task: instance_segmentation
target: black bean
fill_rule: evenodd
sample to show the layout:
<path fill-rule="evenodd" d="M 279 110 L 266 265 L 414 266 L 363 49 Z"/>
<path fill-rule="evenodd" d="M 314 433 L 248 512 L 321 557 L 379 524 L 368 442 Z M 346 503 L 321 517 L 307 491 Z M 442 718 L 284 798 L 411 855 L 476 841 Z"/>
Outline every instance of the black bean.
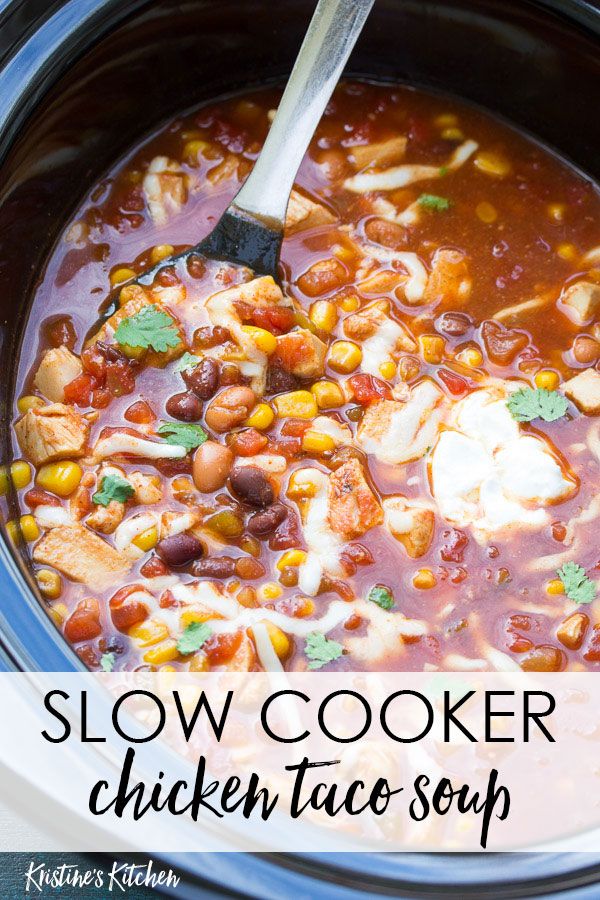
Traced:
<path fill-rule="evenodd" d="M 189 371 L 184 371 L 182 375 L 187 387 L 199 398 L 203 400 L 207 400 L 213 397 L 219 386 L 219 367 L 216 361 L 208 357 L 200 361 L 200 363 Z"/>
<path fill-rule="evenodd" d="M 192 567 L 192 575 L 199 577 L 206 577 L 218 579 L 223 579 L 231 577 L 236 573 L 235 560 L 230 557 L 225 556 L 221 557 L 214 557 L 206 558 L 195 561 Z"/>
<path fill-rule="evenodd" d="M 201 543 L 195 536 L 185 533 L 181 533 L 165 538 L 159 542 L 156 547 L 156 551 L 162 560 L 168 565 L 172 567 L 180 567 L 202 556 L 203 552 L 203 547 Z"/>
<path fill-rule="evenodd" d="M 291 391 L 297 389 L 300 383 L 297 377 L 278 366 L 273 365 L 268 367 L 267 372 L 267 378 L 266 391 L 270 394 L 274 394 L 285 391 Z"/>
<path fill-rule="evenodd" d="M 253 513 L 249 519 L 247 525 L 248 531 L 253 535 L 257 537 L 266 537 L 273 533 L 278 526 L 287 518 L 288 512 L 287 508 L 280 502 L 276 502 L 270 508 Z"/>
<path fill-rule="evenodd" d="M 260 507 L 270 506 L 274 499 L 274 490 L 267 476 L 261 468 L 250 466 L 238 466 L 233 468 L 230 475 L 230 484 L 233 491 L 240 499 L 253 506 Z"/>
<path fill-rule="evenodd" d="M 165 406 L 167 414 L 173 418 L 186 422 L 193 422 L 198 421 L 202 413 L 202 405 L 196 394 L 189 392 L 183 392 L 173 395 L 168 399 Z"/>

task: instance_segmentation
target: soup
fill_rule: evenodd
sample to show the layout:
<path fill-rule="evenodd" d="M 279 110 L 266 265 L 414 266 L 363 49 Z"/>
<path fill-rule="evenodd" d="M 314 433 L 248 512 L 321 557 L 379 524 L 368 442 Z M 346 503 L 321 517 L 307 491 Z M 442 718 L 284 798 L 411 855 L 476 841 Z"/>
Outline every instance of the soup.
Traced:
<path fill-rule="evenodd" d="M 301 167 L 288 209 L 281 261 L 281 284 L 242 268 L 194 257 L 161 268 L 150 287 L 132 283 L 137 274 L 195 243 L 211 229 L 252 167 L 270 125 L 279 94 L 270 89 L 223 101 L 168 124 L 93 187 L 54 251 L 40 284 L 21 355 L 14 427 L 16 461 L 10 470 L 24 514 L 8 526 L 14 539 L 26 541 L 47 611 L 91 669 L 162 669 L 533 670 L 594 669 L 600 660 L 600 605 L 596 598 L 600 387 L 600 206 L 596 187 L 546 150 L 494 119 L 456 101 L 401 87 L 345 82 L 334 94 Z M 98 321 L 100 305 L 113 288 L 119 303 Z"/>

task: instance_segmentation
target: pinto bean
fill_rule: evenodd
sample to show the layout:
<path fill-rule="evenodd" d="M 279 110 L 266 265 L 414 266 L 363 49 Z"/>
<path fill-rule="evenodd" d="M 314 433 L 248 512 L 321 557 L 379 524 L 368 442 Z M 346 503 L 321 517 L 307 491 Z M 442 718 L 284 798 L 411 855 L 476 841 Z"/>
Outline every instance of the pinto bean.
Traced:
<path fill-rule="evenodd" d="M 236 562 L 232 557 L 223 556 L 221 557 L 209 557 L 195 561 L 192 567 L 192 572 L 194 576 L 201 577 L 207 577 L 217 579 L 223 579 L 231 577 L 236 573 Z"/>
<path fill-rule="evenodd" d="M 208 440 L 196 450 L 193 463 L 193 478 L 196 488 L 203 493 L 211 493 L 224 486 L 234 459 L 232 451 L 226 446 L 215 441 Z"/>
<path fill-rule="evenodd" d="M 202 405 L 196 394 L 189 392 L 183 392 L 172 395 L 167 401 L 165 406 L 167 414 L 176 419 L 186 422 L 193 422 L 198 421 L 202 413 Z"/>
<path fill-rule="evenodd" d="M 231 488 L 238 498 L 253 506 L 262 507 L 270 506 L 274 499 L 274 490 L 267 476 L 262 469 L 254 466 L 238 466 L 233 469 L 230 475 L 230 482 Z"/>
<path fill-rule="evenodd" d="M 467 314 L 460 312 L 446 312 L 440 316 L 434 325 L 437 331 L 450 336 L 462 336 L 468 332 L 472 325 L 471 319 Z"/>
<path fill-rule="evenodd" d="M 256 537 L 266 537 L 272 534 L 275 530 L 286 518 L 288 514 L 287 508 L 281 503 L 277 502 L 272 505 L 269 509 L 258 511 L 252 514 L 248 521 L 247 526 L 249 532 Z"/>
<path fill-rule="evenodd" d="M 211 402 L 206 410 L 205 419 L 209 428 L 221 433 L 228 431 L 234 427 L 240 425 L 248 416 L 255 403 L 256 398 L 253 390 L 247 386 L 237 385 L 222 390 Z"/>
<path fill-rule="evenodd" d="M 65 624 L 64 631 L 65 636 L 70 642 L 75 643 L 86 640 L 90 640 L 100 635 L 102 631 L 100 623 L 100 613 L 98 600 L 94 598 L 88 598 L 79 602 L 71 615 Z"/>
<path fill-rule="evenodd" d="M 148 606 L 144 603 L 138 600 L 133 599 L 131 595 L 138 591 L 144 591 L 143 585 L 138 584 L 126 586 L 115 593 L 109 603 L 109 607 L 112 621 L 115 628 L 121 631 L 126 631 L 131 627 L 145 620 L 149 614 Z"/>
<path fill-rule="evenodd" d="M 525 332 L 507 328 L 494 320 L 487 320 L 482 324 L 481 334 L 488 357 L 493 363 L 503 366 L 509 365 L 515 358 L 529 343 L 529 338 Z"/>
<path fill-rule="evenodd" d="M 189 390 L 202 400 L 208 400 L 214 396 L 219 384 L 219 367 L 216 361 L 207 357 L 190 371 L 183 371 L 182 376 L 184 381 Z"/>
<path fill-rule="evenodd" d="M 575 358 L 579 363 L 586 364 L 595 363 L 600 357 L 600 343 L 593 338 L 585 335 L 578 335 L 574 341 L 572 351 Z"/>
<path fill-rule="evenodd" d="M 172 567 L 178 567 L 183 566 L 194 560 L 198 559 L 203 554 L 204 550 L 200 541 L 193 535 L 186 533 L 180 533 L 168 537 L 160 541 L 157 546 L 156 551 L 163 561 Z"/>

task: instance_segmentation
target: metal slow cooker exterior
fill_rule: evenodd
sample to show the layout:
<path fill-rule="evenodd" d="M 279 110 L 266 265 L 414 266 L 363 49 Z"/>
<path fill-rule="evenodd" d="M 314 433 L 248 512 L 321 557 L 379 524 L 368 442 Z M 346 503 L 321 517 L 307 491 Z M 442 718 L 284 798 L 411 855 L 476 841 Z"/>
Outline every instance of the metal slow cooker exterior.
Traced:
<path fill-rule="evenodd" d="M 72 0 L 0 0 L 0 369 L 1 461 L 11 457 L 9 428 L 15 365 L 33 291 L 58 233 L 87 190 L 130 145 L 171 115 L 222 94 L 284 77 L 294 57 L 315 0 Z M 349 66 L 351 74 L 412 83 L 459 95 L 507 118 L 555 148 L 584 171 L 599 176 L 600 122 L 596 114 L 600 73 L 600 11 L 596 3 L 574 0 L 378 0 Z M 218 896 L 348 898 L 360 895 L 414 898 L 511 898 L 560 896 L 561 900 L 600 898 L 600 854 L 435 855 L 423 854 L 314 854 L 267 855 L 207 854 L 172 856 L 166 861 L 182 873 L 177 897 Z M 0 539 L 0 669 L 66 671 L 81 667 L 37 601 L 25 558 Z M 13 499 L 9 495 L 3 514 L 10 515 Z"/>

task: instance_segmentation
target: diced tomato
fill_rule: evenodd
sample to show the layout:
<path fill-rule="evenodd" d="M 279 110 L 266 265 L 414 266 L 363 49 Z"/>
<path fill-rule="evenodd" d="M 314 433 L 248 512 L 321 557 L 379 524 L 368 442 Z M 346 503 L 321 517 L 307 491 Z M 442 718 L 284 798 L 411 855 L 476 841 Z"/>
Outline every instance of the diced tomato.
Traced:
<path fill-rule="evenodd" d="M 302 547 L 303 543 L 300 531 L 299 523 L 295 513 L 289 510 L 287 517 L 277 528 L 275 532 L 269 539 L 269 548 L 272 550 L 283 550 Z"/>
<path fill-rule="evenodd" d="M 242 630 L 231 633 L 213 634 L 205 643 L 202 648 L 211 664 L 217 665 L 225 662 L 232 657 L 239 648 L 241 643 L 243 634 Z"/>
<path fill-rule="evenodd" d="M 116 628 L 121 631 L 127 631 L 130 627 L 143 621 L 149 616 L 149 610 L 146 604 L 138 600 L 130 599 L 130 597 L 133 593 L 144 590 L 143 585 L 137 584 L 125 586 L 114 594 L 109 603 L 110 612 L 113 623 Z"/>
<path fill-rule="evenodd" d="M 369 565 L 374 562 L 372 554 L 367 548 L 360 544 L 354 543 L 346 545 L 345 554 L 351 558 L 358 566 L 365 565 Z"/>
<path fill-rule="evenodd" d="M 600 662 L 600 630 L 596 624 L 592 630 L 588 642 L 587 647 L 583 655 L 584 659 L 589 662 Z"/>
<path fill-rule="evenodd" d="M 117 397 L 132 393 L 135 387 L 135 377 L 131 367 L 127 361 L 123 360 L 116 360 L 118 361 L 108 363 L 106 367 L 106 381 L 105 386 L 112 396 Z"/>
<path fill-rule="evenodd" d="M 440 368 L 437 373 L 440 379 L 451 393 L 455 396 L 459 396 L 465 393 L 472 388 L 472 384 L 468 380 L 454 372 L 444 368 Z"/>
<path fill-rule="evenodd" d="M 297 457 L 300 453 L 302 449 L 302 443 L 301 438 L 288 437 L 290 438 L 280 438 L 269 442 L 269 452 L 283 456 L 290 461 Z"/>
<path fill-rule="evenodd" d="M 179 606 L 179 601 L 176 600 L 170 590 L 164 591 L 159 600 L 159 606 L 162 608 L 171 608 Z"/>
<path fill-rule="evenodd" d="M 140 574 L 144 577 L 150 578 L 168 575 L 169 569 L 167 565 L 157 556 L 153 555 L 140 567 Z"/>
<path fill-rule="evenodd" d="M 362 617 L 356 613 L 354 613 L 345 621 L 343 626 L 345 630 L 355 630 L 360 627 L 363 621 Z"/>
<path fill-rule="evenodd" d="M 355 399 L 357 403 L 363 406 L 367 406 L 381 399 L 392 399 L 392 394 L 390 388 L 385 382 L 378 378 L 369 374 L 359 374 L 350 377 L 348 381 Z"/>
<path fill-rule="evenodd" d="M 93 344 L 84 350 L 81 355 L 81 362 L 83 367 L 86 372 L 94 376 L 98 379 L 102 379 L 105 374 L 106 364 L 107 360 L 105 355 L 101 353 L 98 344 Z"/>
<path fill-rule="evenodd" d="M 266 447 L 268 440 L 266 436 L 262 434 L 254 428 L 248 428 L 243 431 L 233 434 L 229 446 L 233 453 L 237 456 L 245 456 L 243 457 L 253 456 L 259 453 Z"/>
<path fill-rule="evenodd" d="M 311 422 L 304 419 L 289 418 L 291 419 L 286 419 L 281 429 L 281 435 L 288 437 L 302 437 L 310 427 Z"/>
<path fill-rule="evenodd" d="M 64 389 L 64 397 L 65 403 L 73 404 L 78 406 L 85 407 L 91 405 L 92 395 L 99 385 L 98 379 L 94 376 L 84 372 L 66 385 Z"/>
<path fill-rule="evenodd" d="M 255 325 L 265 329 L 277 335 L 285 333 L 291 329 L 295 323 L 295 315 L 292 309 L 284 307 L 269 307 L 267 308 L 254 308 L 252 315 L 252 320 Z"/>
<path fill-rule="evenodd" d="M 442 537 L 445 542 L 439 551 L 442 559 L 447 562 L 462 563 L 464 558 L 464 553 L 469 541 L 468 536 L 459 529 L 452 528 L 443 531 Z"/>
<path fill-rule="evenodd" d="M 489 359 L 494 363 L 501 366 L 508 366 L 515 358 L 529 343 L 529 337 L 525 332 L 507 328 L 494 320 L 486 320 L 481 327 L 481 336 Z"/>
<path fill-rule="evenodd" d="M 91 640 L 101 634 L 99 603 L 95 598 L 81 600 L 65 624 L 64 631 L 66 638 L 73 643 L 77 643 L 86 640 Z"/>
<path fill-rule="evenodd" d="M 61 503 L 59 498 L 39 488 L 33 488 L 28 490 L 24 496 L 24 502 L 32 509 L 34 509 L 41 505 L 61 506 Z"/>
<path fill-rule="evenodd" d="M 149 404 L 145 401 L 141 400 L 131 404 L 124 413 L 124 418 L 127 420 L 136 424 L 150 424 L 157 418 Z"/>

